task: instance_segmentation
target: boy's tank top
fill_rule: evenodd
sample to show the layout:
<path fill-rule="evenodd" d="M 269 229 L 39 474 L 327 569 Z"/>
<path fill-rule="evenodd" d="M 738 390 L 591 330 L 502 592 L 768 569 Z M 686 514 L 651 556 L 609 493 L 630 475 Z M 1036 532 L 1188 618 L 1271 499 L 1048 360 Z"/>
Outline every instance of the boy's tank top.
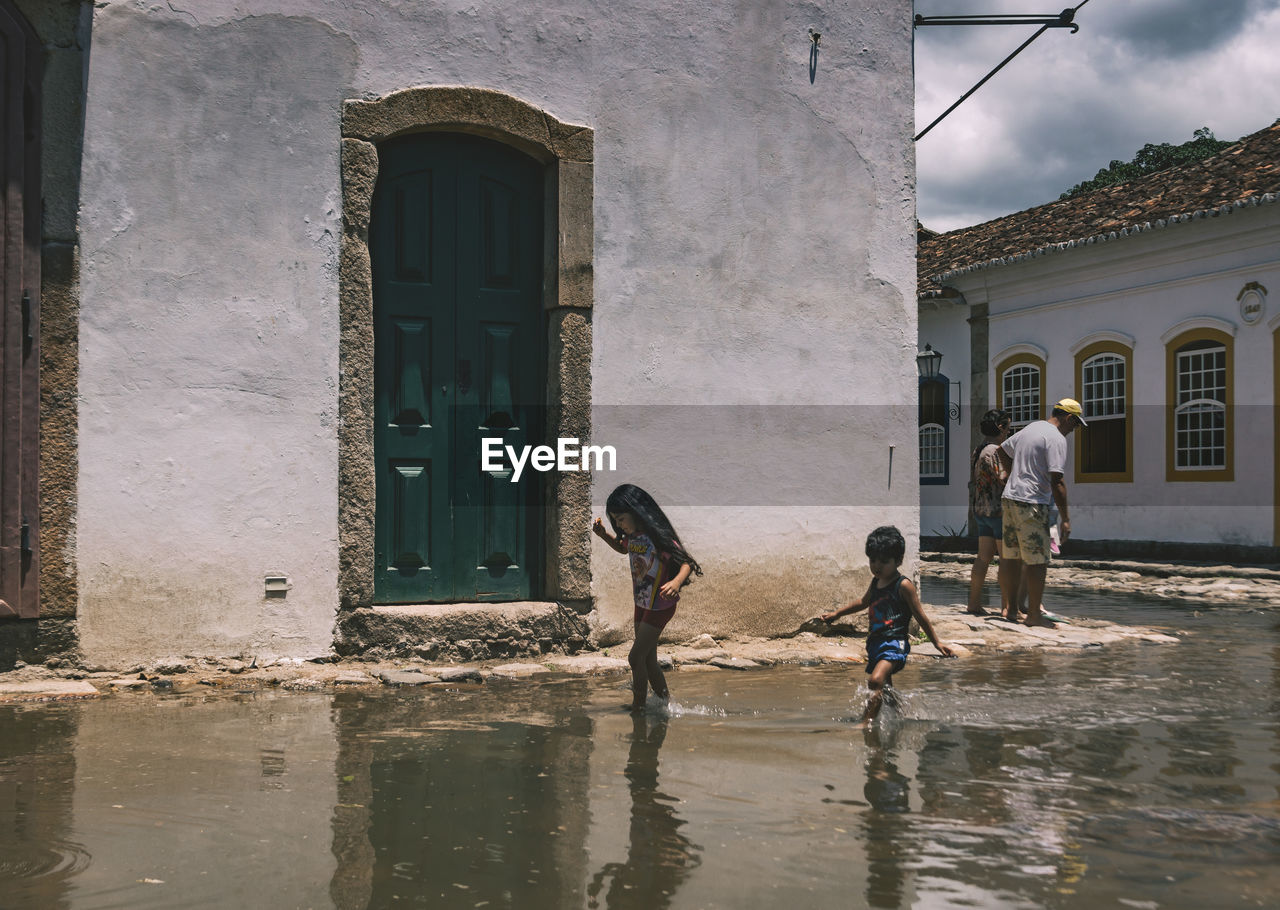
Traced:
<path fill-rule="evenodd" d="M 900 594 L 900 587 L 906 576 L 899 575 L 895 580 L 883 588 L 877 588 L 873 577 L 867 596 L 869 624 L 868 639 L 868 647 L 884 640 L 907 640 L 911 613 Z"/>

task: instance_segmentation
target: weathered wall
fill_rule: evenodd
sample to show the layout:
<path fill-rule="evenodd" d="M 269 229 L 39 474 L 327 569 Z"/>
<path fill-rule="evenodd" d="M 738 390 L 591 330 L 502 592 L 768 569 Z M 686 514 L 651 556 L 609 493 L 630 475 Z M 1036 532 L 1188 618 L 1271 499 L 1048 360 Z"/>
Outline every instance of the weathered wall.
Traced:
<path fill-rule="evenodd" d="M 913 542 L 916 534 L 914 220 L 910 3 L 820 9 L 786 0 L 691 7 L 679 2 L 535 5 L 442 2 L 322 3 L 317 0 L 208 0 L 192 7 L 101 3 L 95 11 L 83 187 L 79 568 L 84 646 L 102 656 L 180 651 L 316 653 L 327 649 L 337 601 L 336 372 L 339 328 L 335 268 L 340 230 L 339 103 L 427 84 L 494 88 L 595 131 L 595 299 L 592 374 L 595 442 L 619 447 L 619 472 L 594 478 L 596 501 L 623 479 L 653 488 L 707 569 L 671 634 L 781 631 L 856 590 L 865 579 L 862 539 L 873 525 L 895 521 Z M 630 629 L 627 567 L 609 551 L 593 551 L 593 586 L 602 636 Z M 690 405 L 679 420 L 641 433 L 650 418 L 615 405 Z M 263 574 L 287 572 L 294 588 L 280 601 L 262 598 Z M 728 405 L 766 405 L 768 418 L 722 409 Z M 809 27 L 823 34 L 811 79 Z"/>
<path fill-rule="evenodd" d="M 620 60 L 617 91 L 602 99 L 597 118 L 597 245 L 593 430 L 597 441 L 619 446 L 619 471 L 594 478 L 597 515 L 614 484 L 633 481 L 653 493 L 707 573 L 689 589 L 666 635 L 784 632 L 843 598 L 857 596 L 865 582 L 864 535 L 879 523 L 896 523 L 913 544 L 918 529 L 915 430 L 914 215 L 910 4 L 813 6 L 776 2 L 728 5 L 670 16 L 671 29 L 653 29 L 635 15 L 613 18 L 609 29 L 630 28 L 635 53 Z M 626 560 L 595 540 L 593 578 L 603 640 L 630 637 L 632 602 Z M 807 28 L 823 34 L 811 83 Z"/>
<path fill-rule="evenodd" d="M 79 542 L 81 639 L 85 652 L 99 661 L 175 653 L 315 655 L 329 648 L 336 602 L 336 416 L 339 103 L 348 91 L 356 56 L 353 41 L 320 22 L 265 15 L 212 25 L 197 24 L 189 14 L 112 3 L 96 9 L 84 155 L 81 264 Z M 294 585 L 283 599 L 264 598 L 264 575 L 285 572 Z"/>
<path fill-rule="evenodd" d="M 1275 546 L 1275 378 L 1276 340 L 1275 288 L 1280 286 L 1280 207 L 1272 203 L 1128 237 L 964 275 L 950 281 L 971 304 L 989 304 L 991 369 L 1011 345 L 1030 343 L 1047 350 L 1046 402 L 1077 394 L 1073 348 L 1093 334 L 1108 331 L 1133 338 L 1133 481 L 1120 483 L 1077 482 L 1074 463 L 1077 434 L 1070 439 L 1071 457 L 1067 475 L 1073 535 L 1082 539 L 1221 543 L 1250 546 Z M 1212 317 L 1228 327 L 1233 338 L 1233 440 L 1234 480 L 1206 482 L 1166 481 L 1167 377 L 1165 335 L 1178 324 L 1197 317 Z M 1254 280 L 1272 291 L 1266 314 L 1253 325 L 1244 323 L 1237 298 L 1245 284 Z M 922 503 L 942 512 L 936 499 L 944 495 L 953 514 L 958 514 L 967 494 L 963 484 L 954 482 L 948 487 L 922 490 Z M 996 401 L 995 375 L 991 375 L 989 393 Z M 933 316 L 924 314 L 921 326 L 933 325 Z M 965 343 L 958 338 L 945 343 L 956 348 Z"/>

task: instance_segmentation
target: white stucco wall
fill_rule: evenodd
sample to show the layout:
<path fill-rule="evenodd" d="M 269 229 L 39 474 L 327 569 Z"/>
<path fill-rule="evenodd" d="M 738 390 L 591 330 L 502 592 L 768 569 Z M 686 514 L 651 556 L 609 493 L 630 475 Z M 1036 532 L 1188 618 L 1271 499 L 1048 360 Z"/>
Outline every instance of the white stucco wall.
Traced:
<path fill-rule="evenodd" d="M 1133 337 L 1133 483 L 1076 483 L 1073 459 L 1067 475 L 1074 536 L 1086 539 L 1147 540 L 1273 546 L 1275 505 L 1274 371 L 1275 289 L 1280 286 L 1280 205 L 1265 204 L 1214 218 L 1187 222 L 1101 244 L 1059 252 L 1010 265 L 973 272 L 948 281 L 972 304 L 989 303 L 991 367 L 1013 345 L 1030 343 L 1047 351 L 1046 395 L 1048 403 L 1076 392 L 1074 347 L 1095 333 L 1110 332 Z M 1234 482 L 1166 482 L 1166 347 L 1162 337 L 1180 323 L 1204 317 L 1219 320 L 1233 334 Z M 1267 313 L 1254 325 L 1244 323 L 1237 298 L 1245 284 L 1254 280 L 1272 291 Z M 966 493 L 962 486 L 951 484 L 950 502 L 963 503 Z M 998 398 L 993 372 L 989 391 L 993 402 Z"/>
<path fill-rule="evenodd" d="M 83 164 L 78 563 L 82 647 L 101 658 L 177 653 L 313 655 L 328 650 L 337 598 L 337 280 L 340 102 L 422 85 L 465 85 L 500 90 L 595 131 L 594 441 L 618 446 L 620 472 L 597 479 L 598 502 L 622 479 L 653 488 L 708 570 L 684 631 L 783 628 L 850 593 L 863 578 L 862 537 L 875 524 L 895 522 L 916 541 L 914 219 L 910 3 L 820 9 L 790 0 L 710 5 L 664 2 L 534 4 L 203 0 L 197 5 L 102 2 L 95 8 Z M 630 627 L 628 575 L 614 553 L 596 551 L 593 565 L 602 629 Z M 654 433 L 635 433 L 634 404 L 710 408 Z M 284 572 L 294 585 L 285 599 L 263 599 L 263 576 Z M 768 419 L 716 409 L 722 405 L 769 405 Z M 810 26 L 823 34 L 816 69 L 810 79 Z"/>

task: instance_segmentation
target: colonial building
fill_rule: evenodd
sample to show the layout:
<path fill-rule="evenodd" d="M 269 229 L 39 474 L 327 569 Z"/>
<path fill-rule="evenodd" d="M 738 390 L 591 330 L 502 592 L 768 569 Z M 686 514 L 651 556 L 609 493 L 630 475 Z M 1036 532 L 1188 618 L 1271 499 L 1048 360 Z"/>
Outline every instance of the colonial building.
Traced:
<path fill-rule="evenodd" d="M 1276 454 L 1280 431 L 1275 403 L 1280 382 L 1280 316 L 1273 296 L 1280 290 L 1280 130 L 1280 121 L 1204 160 L 960 230 L 923 237 L 919 247 L 920 347 L 944 353 L 938 376 L 920 379 L 921 533 L 946 535 L 965 528 L 970 455 L 981 415 L 989 406 L 1007 409 L 1018 426 L 1042 416 L 1062 396 L 1081 400 L 1090 426 L 1072 436 L 1068 481 L 1073 537 L 1122 554 L 1135 552 L 1140 542 L 1216 545 L 1220 552 L 1248 553 L 1280 544 L 1280 490 Z"/>
<path fill-rule="evenodd" d="M 588 533 L 613 485 L 633 481 L 655 494 L 704 568 L 670 634 L 783 632 L 865 579 L 864 534 L 888 521 L 916 540 L 912 91 L 910 2 L 819 9 L 789 0 L 691 6 L 667 0 L 560 4 L 211 0 L 187 4 L 0 0 L 7 59 L 2 566 L 0 641 L 8 658 L 80 648 L 90 661 L 115 664 L 169 655 L 324 655 L 361 622 L 402 623 L 399 650 L 432 655 L 467 637 L 507 639 L 504 649 L 547 647 L 574 635 L 606 642 L 631 634 L 628 564 Z M 514 459 L 564 440 L 569 460 L 516 471 Z"/>

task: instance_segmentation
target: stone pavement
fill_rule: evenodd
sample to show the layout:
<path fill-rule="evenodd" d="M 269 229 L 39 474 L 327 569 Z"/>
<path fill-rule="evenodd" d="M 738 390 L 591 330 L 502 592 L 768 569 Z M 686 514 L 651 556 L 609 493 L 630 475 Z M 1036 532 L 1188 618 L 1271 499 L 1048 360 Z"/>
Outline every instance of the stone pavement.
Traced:
<path fill-rule="evenodd" d="M 41 666 L 22 667 L 0 675 L 0 703 L 100 697 L 140 697 L 157 693 L 265 690 L 333 691 L 352 688 L 423 687 L 455 691 L 497 679 L 515 680 L 556 675 L 608 675 L 627 678 L 626 644 L 617 647 L 571 655 L 549 655 L 517 662 L 491 661 L 457 665 L 440 665 L 418 660 L 363 661 L 354 659 L 313 661 L 285 659 L 258 664 L 234 660 L 169 659 L 125 671 L 76 667 L 58 659 Z M 774 639 L 715 639 L 706 635 L 690 642 L 659 645 L 663 664 L 680 672 L 742 672 L 783 664 L 815 666 L 865 663 L 865 617 L 863 613 L 829 626 L 812 619 L 791 637 Z M 979 659 L 982 653 L 1027 650 L 1071 651 L 1129 642 L 1176 643 L 1177 638 L 1151 629 L 1077 618 L 1054 629 L 1031 628 L 968 615 L 960 605 L 926 605 L 937 634 L 964 659 Z M 923 641 L 913 645 L 913 660 L 941 658 L 933 645 Z"/>
<path fill-rule="evenodd" d="M 1048 571 L 1046 584 L 1049 589 L 1093 590 L 1199 602 L 1248 604 L 1252 606 L 1280 606 L 1280 566 L 1168 563 L 1128 560 L 1111 560 L 1055 558 Z M 968 583 L 973 562 L 973 555 L 946 553 L 921 553 L 921 576 L 948 579 Z M 988 571 L 987 585 L 994 586 L 996 577 L 996 563 Z"/>
<path fill-rule="evenodd" d="M 516 660 L 444 663 L 423 659 L 363 660 L 333 656 L 320 660 L 281 659 L 267 662 L 173 658 L 127 669 L 80 667 L 61 659 L 0 674 L 0 702 L 39 701 L 180 692 L 269 689 L 327 691 L 356 687 L 434 687 L 454 691 L 490 680 L 515 680 L 554 675 L 609 675 L 626 678 L 628 644 L 599 650 Z M 1059 559 L 1048 570 L 1049 589 L 1084 589 L 1261 608 L 1280 607 L 1280 567 L 1164 563 L 1089 559 Z M 782 664 L 813 666 L 865 663 L 865 613 L 828 626 L 814 619 L 804 623 L 793 636 L 771 639 L 715 639 L 705 635 L 693 641 L 659 645 L 663 664 L 680 672 L 741 672 Z M 1104 647 L 1126 642 L 1177 643 L 1177 636 L 1146 628 L 1075 617 L 1053 629 L 1033 628 L 966 614 L 962 604 L 925 604 L 937 632 L 964 659 L 980 659 L 984 653 L 1030 650 L 1067 651 Z M 922 576 L 967 581 L 973 557 L 961 554 L 923 553 L 920 567 Z M 913 644 L 913 659 L 939 658 L 936 648 L 924 641 Z M 995 585 L 994 566 L 988 577 L 988 586 Z"/>

